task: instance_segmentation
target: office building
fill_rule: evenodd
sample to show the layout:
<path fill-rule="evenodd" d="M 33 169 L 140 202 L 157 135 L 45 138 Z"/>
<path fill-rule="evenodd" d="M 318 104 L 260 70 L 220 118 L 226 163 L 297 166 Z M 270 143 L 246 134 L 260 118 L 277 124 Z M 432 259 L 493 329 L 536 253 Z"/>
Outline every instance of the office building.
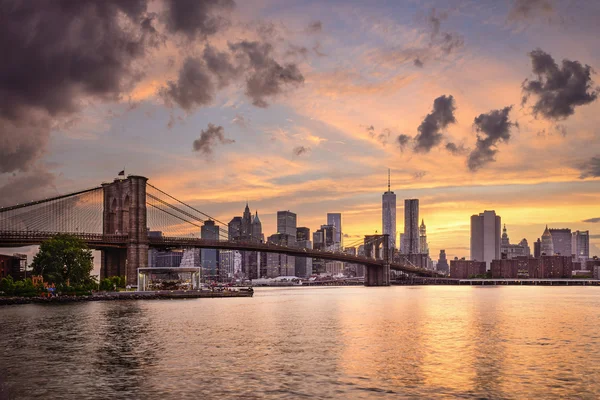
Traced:
<path fill-rule="evenodd" d="M 579 231 L 572 232 L 572 253 L 574 256 L 574 260 L 582 263 L 586 262 L 589 258 L 589 231 L 581 231 L 577 230 Z"/>
<path fill-rule="evenodd" d="M 501 237 L 500 233 L 501 229 L 501 219 L 493 210 L 489 211 L 487 210 L 477 215 L 471 216 L 470 258 L 474 261 L 484 261 L 489 270 L 492 260 L 500 258 L 500 253 Z"/>
<path fill-rule="evenodd" d="M 335 237 L 334 241 L 338 249 L 341 249 L 343 244 L 342 223 L 342 213 L 327 213 L 327 225 L 334 226 L 336 230 Z"/>
<path fill-rule="evenodd" d="M 219 278 L 220 274 L 219 267 L 219 250 L 213 249 L 201 249 L 201 253 L 200 257 L 203 270 L 203 276 L 209 276 L 215 280 Z M 219 226 L 217 226 L 213 220 L 206 220 L 201 228 L 201 239 L 219 241 Z"/>
<path fill-rule="evenodd" d="M 391 191 L 390 182 L 390 172 L 388 169 L 388 189 L 382 196 L 382 232 L 389 235 L 389 249 L 398 249 L 396 246 L 396 197 L 395 193 Z"/>
<path fill-rule="evenodd" d="M 552 237 L 553 248 L 554 254 L 558 255 L 567 256 L 572 256 L 572 237 L 571 230 L 567 228 L 561 229 L 548 229 Z"/>
<path fill-rule="evenodd" d="M 553 239 L 547 225 L 546 224 L 546 228 L 542 236 L 541 241 L 541 256 L 551 256 L 555 254 L 554 251 Z"/>
<path fill-rule="evenodd" d="M 420 250 L 419 252 L 423 254 L 429 254 L 429 250 L 427 240 L 426 227 L 424 223 L 423 219 L 419 228 L 419 238 Z"/>
<path fill-rule="evenodd" d="M 419 199 L 405 199 L 404 220 L 404 237 L 405 254 L 411 254 L 420 253 L 419 226 L 418 222 L 419 216 Z"/>
<path fill-rule="evenodd" d="M 449 266 L 447 260 L 446 254 L 444 249 L 440 250 L 439 258 L 436 266 L 436 270 L 441 273 L 448 275 L 449 273 Z"/>
<path fill-rule="evenodd" d="M 311 276 L 313 271 L 312 272 L 313 259 L 309 257 L 295 257 L 295 276 L 300 277 L 306 278 Z M 309 228 L 303 227 L 298 227 L 296 232 L 296 246 L 300 248 L 308 249 L 312 249 L 312 243 L 310 239 L 310 232 Z"/>
<path fill-rule="evenodd" d="M 296 236 L 297 222 L 297 218 L 296 214 L 289 211 L 277 211 L 277 233 L 282 234 L 286 234 L 294 237 L 294 241 Z"/>
<path fill-rule="evenodd" d="M 254 218 L 252 219 L 251 228 L 251 240 L 253 241 L 260 242 L 264 242 L 264 236 L 262 230 L 262 224 L 259 218 L 258 213 L 256 210 Z"/>
<path fill-rule="evenodd" d="M 266 274 L 267 278 L 274 278 L 280 276 L 295 276 L 295 257 L 283 254 L 275 253 L 267 253 L 266 258 Z M 269 243 L 276 244 L 281 246 L 294 247 L 296 246 L 296 234 L 294 231 L 294 235 L 291 235 L 283 233 L 277 233 L 269 236 L 268 241 Z M 294 224 L 295 222 L 295 214 L 294 216 Z"/>
<path fill-rule="evenodd" d="M 485 261 L 481 261 L 467 260 L 462 259 L 460 260 L 456 259 L 450 261 L 450 277 L 458 279 L 467 279 L 478 276 L 483 276 L 486 272 L 486 265 Z"/>
<path fill-rule="evenodd" d="M 502 232 L 500 251 L 501 254 L 500 259 L 511 259 L 522 256 L 529 256 L 529 248 L 526 239 L 522 239 L 519 244 L 510 244 L 509 238 L 507 234 L 506 224 L 504 224 Z"/>
<path fill-rule="evenodd" d="M 535 243 L 534 241 L 534 258 L 539 258 L 541 255 L 541 241 L 539 237 Z"/>

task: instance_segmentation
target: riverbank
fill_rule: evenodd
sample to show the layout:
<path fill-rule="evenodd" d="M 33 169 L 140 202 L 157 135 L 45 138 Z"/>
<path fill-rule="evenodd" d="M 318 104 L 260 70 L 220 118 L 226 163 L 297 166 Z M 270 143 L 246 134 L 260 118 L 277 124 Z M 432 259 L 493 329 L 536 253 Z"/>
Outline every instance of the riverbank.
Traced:
<path fill-rule="evenodd" d="M 222 298 L 249 297 L 253 297 L 253 291 L 244 290 L 240 291 L 211 291 L 205 290 L 203 291 L 189 290 L 187 291 L 158 291 L 136 292 L 120 292 L 98 293 L 87 296 L 68 296 L 46 297 L 0 297 L 0 306 L 5 305 L 28 304 L 34 303 L 39 304 L 54 304 L 73 303 L 95 301 L 139 300 L 181 299 L 196 298 Z"/>

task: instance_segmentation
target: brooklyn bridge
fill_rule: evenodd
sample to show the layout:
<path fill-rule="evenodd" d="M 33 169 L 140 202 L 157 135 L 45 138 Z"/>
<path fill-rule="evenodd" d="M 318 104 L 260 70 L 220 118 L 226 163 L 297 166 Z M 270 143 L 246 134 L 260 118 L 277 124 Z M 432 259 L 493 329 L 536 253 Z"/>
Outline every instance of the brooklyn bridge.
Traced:
<path fill-rule="evenodd" d="M 180 248 L 197 248 L 278 253 L 292 256 L 309 257 L 331 261 L 338 261 L 365 265 L 365 286 L 386 286 L 390 284 L 390 270 L 401 271 L 419 276 L 436 276 L 435 272 L 413 266 L 391 262 L 387 235 L 366 235 L 364 239 L 365 256 L 355 256 L 344 253 L 284 246 L 253 240 L 232 240 L 225 228 L 219 231 L 219 240 L 200 239 L 200 224 L 207 220 L 220 221 L 192 206 L 179 200 L 149 183 L 147 177 L 130 175 L 126 178 L 118 179 L 100 186 L 37 201 L 0 208 L 0 247 L 17 247 L 37 245 L 57 234 L 66 233 L 79 237 L 91 248 L 101 252 L 101 278 L 116 275 L 126 276 L 128 284 L 137 285 L 137 268 L 148 268 L 148 249 L 153 248 L 169 249 Z M 161 236 L 148 235 L 148 231 L 161 231 Z"/>

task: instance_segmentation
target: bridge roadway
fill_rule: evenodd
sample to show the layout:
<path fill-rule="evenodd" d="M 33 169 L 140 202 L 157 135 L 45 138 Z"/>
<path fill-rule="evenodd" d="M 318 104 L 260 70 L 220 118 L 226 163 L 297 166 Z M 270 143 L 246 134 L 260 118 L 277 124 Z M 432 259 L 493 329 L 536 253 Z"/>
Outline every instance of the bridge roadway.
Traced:
<path fill-rule="evenodd" d="M 310 249 L 294 248 L 268 243 L 263 243 L 239 241 L 220 241 L 194 238 L 172 237 L 148 237 L 148 246 L 155 248 L 178 248 L 193 247 L 211 249 L 247 251 L 257 251 L 269 253 L 278 253 L 293 256 L 317 258 L 327 260 L 361 264 L 367 266 L 376 266 L 383 267 L 383 260 L 379 260 L 345 254 L 340 252 L 332 252 Z M 60 233 L 56 232 L 22 231 L 0 231 L 0 247 L 17 247 L 37 245 Z M 92 249 L 99 250 L 114 248 L 127 248 L 128 240 L 128 235 L 116 235 L 72 232 L 68 233 L 81 239 Z M 390 263 L 390 269 L 415 274 L 419 276 L 437 276 L 436 272 L 407 265 L 394 263 Z"/>

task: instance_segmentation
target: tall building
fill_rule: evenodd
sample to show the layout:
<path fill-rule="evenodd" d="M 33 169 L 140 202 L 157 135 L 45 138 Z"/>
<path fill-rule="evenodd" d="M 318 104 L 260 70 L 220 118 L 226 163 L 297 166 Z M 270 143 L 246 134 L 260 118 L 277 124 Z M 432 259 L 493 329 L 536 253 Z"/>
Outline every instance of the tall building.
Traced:
<path fill-rule="evenodd" d="M 579 231 L 572 232 L 572 253 L 574 256 L 574 261 L 585 262 L 589 259 L 589 231 L 581 231 L 577 230 Z"/>
<path fill-rule="evenodd" d="M 449 266 L 447 260 L 446 254 L 444 249 L 443 248 L 440 252 L 438 262 L 436 266 L 437 271 L 446 275 L 450 274 L 449 273 Z"/>
<path fill-rule="evenodd" d="M 390 182 L 390 172 L 388 169 L 388 189 L 382 196 L 382 232 L 389 235 L 389 249 L 397 249 L 396 244 L 396 197 L 395 193 L 391 191 Z"/>
<path fill-rule="evenodd" d="M 242 237 L 242 217 L 236 216 L 230 221 L 228 225 L 228 229 L 229 239 L 232 240 L 240 240 Z"/>
<path fill-rule="evenodd" d="M 512 259 L 518 257 L 525 256 L 529 256 L 529 250 L 526 239 L 524 239 L 518 244 L 510 244 L 509 238 L 507 234 L 506 224 L 504 224 L 502 232 L 500 251 L 501 254 L 500 259 Z"/>
<path fill-rule="evenodd" d="M 429 250 L 427 240 L 426 227 L 424 223 L 423 219 L 419 228 L 419 236 L 420 250 L 419 252 L 423 254 L 429 254 Z"/>
<path fill-rule="evenodd" d="M 337 248 L 340 249 L 342 248 L 342 242 L 343 238 L 342 229 L 342 213 L 327 213 L 327 225 L 331 225 L 335 227 L 336 231 L 335 236 L 335 243 L 337 244 Z"/>
<path fill-rule="evenodd" d="M 534 258 L 539 258 L 541 255 L 541 241 L 539 237 L 535 243 L 534 241 Z"/>
<path fill-rule="evenodd" d="M 297 223 L 297 218 L 296 214 L 289 211 L 277 211 L 277 233 L 291 235 L 295 240 L 296 235 Z"/>
<path fill-rule="evenodd" d="M 219 251 L 215 249 L 201 249 L 200 258 L 204 276 L 209 276 L 216 280 L 220 277 L 219 262 Z M 219 226 L 217 226 L 213 220 L 206 220 L 201 228 L 201 238 L 211 240 L 219 240 Z"/>
<path fill-rule="evenodd" d="M 404 213 L 405 217 L 404 222 L 404 230 L 405 252 L 408 254 L 420 253 L 419 234 L 419 226 L 418 222 L 419 216 L 419 199 L 406 199 Z"/>
<path fill-rule="evenodd" d="M 312 265 L 313 259 L 309 257 L 295 257 L 295 276 L 300 277 L 310 277 L 312 274 Z M 310 239 L 310 232 L 309 228 L 303 227 L 297 227 L 296 242 L 297 247 L 307 249 L 312 249 L 312 243 Z"/>
<path fill-rule="evenodd" d="M 243 240 L 251 240 L 252 238 L 252 216 L 249 207 L 248 203 L 246 203 L 242 218 L 241 231 L 241 235 Z"/>
<path fill-rule="evenodd" d="M 552 239 L 554 254 L 558 255 L 567 256 L 572 256 L 572 237 L 571 230 L 567 228 L 562 229 L 549 229 Z"/>
<path fill-rule="evenodd" d="M 257 210 L 251 224 L 251 240 L 254 241 L 259 242 L 263 242 L 264 240 L 264 236 L 262 232 L 262 225 L 260 220 L 258 216 Z"/>
<path fill-rule="evenodd" d="M 280 276 L 295 276 L 295 257 L 283 254 L 275 253 L 267 253 L 266 258 L 266 273 L 268 278 L 272 278 Z M 296 239 L 295 232 L 293 236 L 285 233 L 276 233 L 268 237 L 268 242 L 271 243 L 283 246 L 292 247 L 296 247 Z"/>
<path fill-rule="evenodd" d="M 541 255 L 551 256 L 554 255 L 554 250 L 553 239 L 547 225 L 546 224 L 546 228 L 542 236 L 541 241 Z"/>
<path fill-rule="evenodd" d="M 489 211 L 487 210 L 477 215 L 471 216 L 471 227 L 470 250 L 471 260 L 478 261 L 484 261 L 486 264 L 486 268 L 490 268 L 492 260 L 500 258 L 501 234 L 500 236 L 501 226 L 501 217 L 497 216 L 494 210 Z"/>

